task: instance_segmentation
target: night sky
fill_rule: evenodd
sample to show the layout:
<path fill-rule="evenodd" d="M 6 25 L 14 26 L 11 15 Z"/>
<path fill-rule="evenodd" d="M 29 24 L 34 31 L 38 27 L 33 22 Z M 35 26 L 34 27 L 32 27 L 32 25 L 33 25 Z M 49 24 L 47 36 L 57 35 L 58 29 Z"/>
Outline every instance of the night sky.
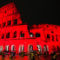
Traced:
<path fill-rule="evenodd" d="M 28 25 L 37 24 L 46 23 L 51 24 L 55 24 L 60 25 L 60 18 L 59 13 L 60 15 L 59 10 L 60 12 L 59 7 L 60 9 L 59 4 L 56 0 L 52 1 L 53 0 L 35 0 L 37 1 L 33 0 L 35 1 L 31 0 L 14 0 L 15 3 L 17 8 L 18 8 L 19 11 L 21 15 L 21 18 L 23 22 L 24 24 L 24 22 L 30 24 Z M 7 4 L 7 3 L 11 1 L 9 0 L 1 0 L 0 3 L 0 7 Z"/>

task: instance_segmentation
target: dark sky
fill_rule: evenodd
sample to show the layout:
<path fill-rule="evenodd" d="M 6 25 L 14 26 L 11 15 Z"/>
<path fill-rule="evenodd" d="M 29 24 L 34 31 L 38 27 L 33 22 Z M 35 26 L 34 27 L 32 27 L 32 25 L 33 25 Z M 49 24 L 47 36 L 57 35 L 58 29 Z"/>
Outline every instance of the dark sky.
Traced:
<path fill-rule="evenodd" d="M 15 3 L 19 11 L 20 11 L 21 17 L 23 21 L 24 22 L 25 22 L 31 25 L 32 24 L 38 24 L 42 23 L 55 24 L 60 25 L 60 18 L 59 13 L 60 9 L 59 11 L 60 6 L 59 8 L 59 3 L 55 0 L 54 1 L 50 0 L 35 0 L 37 1 L 33 0 L 35 1 L 31 0 L 15 0 Z M 9 2 L 6 2 L 9 0 L 3 0 L 0 2 L 0 6 L 4 5 Z M 3 2 L 4 2 L 4 3 L 3 4 Z"/>

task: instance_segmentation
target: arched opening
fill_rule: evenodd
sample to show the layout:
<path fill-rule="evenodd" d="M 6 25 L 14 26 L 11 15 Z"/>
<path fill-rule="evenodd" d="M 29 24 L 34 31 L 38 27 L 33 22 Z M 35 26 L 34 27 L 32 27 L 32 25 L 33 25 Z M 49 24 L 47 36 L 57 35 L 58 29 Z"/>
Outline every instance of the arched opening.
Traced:
<path fill-rule="evenodd" d="M 20 37 L 24 37 L 24 33 L 21 31 L 20 33 Z"/>
<path fill-rule="evenodd" d="M 45 55 L 49 54 L 49 49 L 47 45 L 44 45 L 44 53 Z"/>
<path fill-rule="evenodd" d="M 11 47 L 11 52 L 15 51 L 15 46 L 13 44 Z"/>
<path fill-rule="evenodd" d="M 17 36 L 17 32 L 15 30 L 13 37 L 16 38 Z"/>
<path fill-rule="evenodd" d="M 7 51 L 8 53 L 9 49 L 9 45 L 6 45 L 5 47 L 5 51 Z"/>
<path fill-rule="evenodd" d="M 40 33 L 36 33 L 36 37 L 40 37 Z"/>
<path fill-rule="evenodd" d="M 9 27 L 11 25 L 11 21 L 8 21 L 7 24 Z"/>
<path fill-rule="evenodd" d="M 34 36 L 33 33 L 29 33 L 31 38 L 32 37 Z"/>
<path fill-rule="evenodd" d="M 41 54 L 42 53 L 42 49 L 40 45 L 37 45 L 38 50 Z"/>
<path fill-rule="evenodd" d="M 10 38 L 10 32 L 6 34 L 6 38 Z"/>
<path fill-rule="evenodd" d="M 33 46 L 32 45 L 28 45 L 28 52 L 33 52 Z"/>
<path fill-rule="evenodd" d="M 3 46 L 0 46 L 0 52 L 4 51 L 3 50 Z"/>
<path fill-rule="evenodd" d="M 16 19 L 14 20 L 13 21 L 13 25 L 17 25 L 17 19 Z"/>
<path fill-rule="evenodd" d="M 2 34 L 1 38 L 4 39 L 4 34 Z"/>

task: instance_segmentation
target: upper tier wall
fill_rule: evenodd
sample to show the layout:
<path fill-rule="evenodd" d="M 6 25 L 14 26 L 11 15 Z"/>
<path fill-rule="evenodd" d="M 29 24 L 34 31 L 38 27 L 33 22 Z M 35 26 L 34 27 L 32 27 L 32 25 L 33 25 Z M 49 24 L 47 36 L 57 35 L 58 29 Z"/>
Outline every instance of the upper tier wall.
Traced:
<path fill-rule="evenodd" d="M 22 24 L 22 21 L 20 17 L 20 14 L 17 9 L 14 3 L 10 3 L 0 8 L 0 24 L 1 24 L 10 20 L 14 20 L 15 19 L 19 20 L 19 23 Z"/>

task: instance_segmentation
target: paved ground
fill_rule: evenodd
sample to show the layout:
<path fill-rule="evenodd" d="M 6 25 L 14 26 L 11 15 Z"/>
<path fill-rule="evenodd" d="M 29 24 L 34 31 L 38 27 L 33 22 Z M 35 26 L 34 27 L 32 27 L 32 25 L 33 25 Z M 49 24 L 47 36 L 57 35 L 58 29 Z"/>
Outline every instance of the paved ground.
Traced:
<path fill-rule="evenodd" d="M 28 56 L 20 57 L 22 56 L 16 56 L 12 58 L 9 56 L 5 56 L 4 58 L 1 56 L 0 55 L 0 60 L 31 60 L 33 59 L 29 59 L 31 58 Z M 52 56 L 35 56 L 35 58 L 33 60 L 52 60 L 51 57 Z M 60 60 L 60 55 L 59 57 L 58 55 L 56 60 Z"/>

